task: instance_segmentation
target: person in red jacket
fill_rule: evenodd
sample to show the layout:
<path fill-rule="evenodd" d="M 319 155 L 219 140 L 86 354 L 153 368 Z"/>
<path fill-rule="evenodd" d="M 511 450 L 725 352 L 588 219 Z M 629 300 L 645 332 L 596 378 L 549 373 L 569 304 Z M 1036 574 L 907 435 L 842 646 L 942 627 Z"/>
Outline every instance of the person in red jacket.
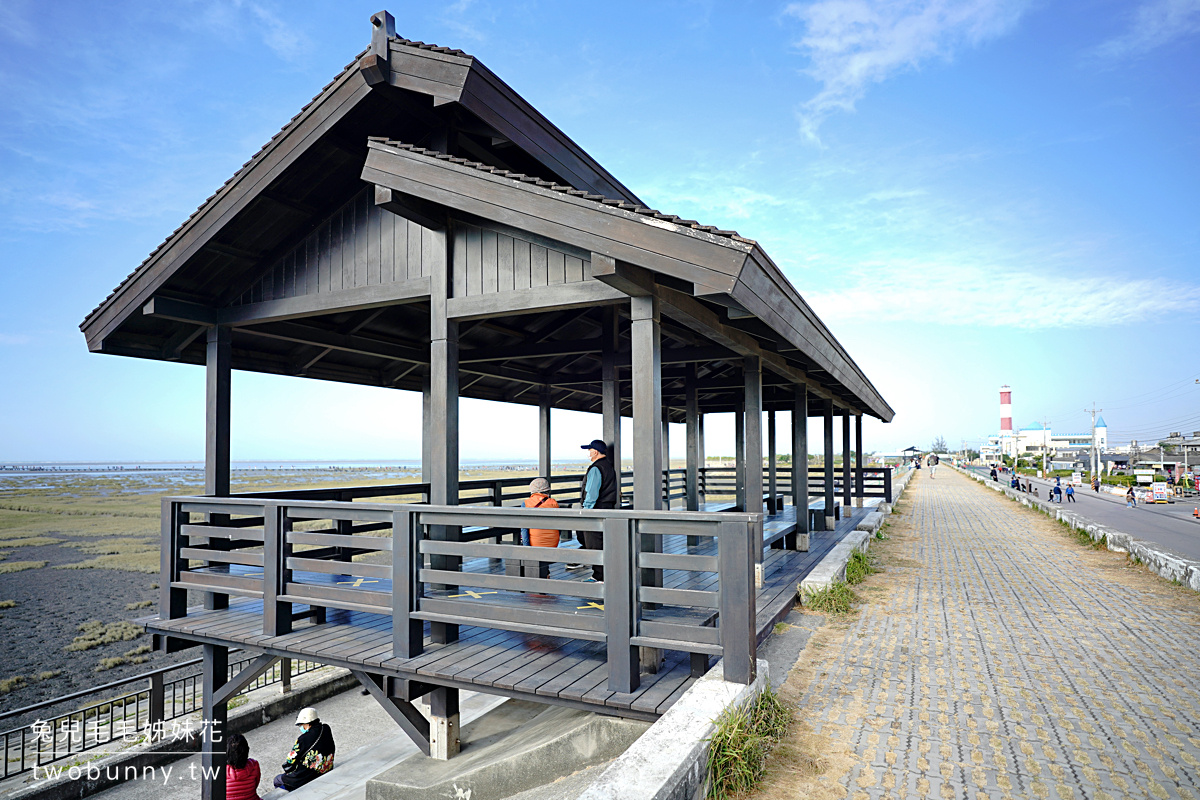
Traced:
<path fill-rule="evenodd" d="M 241 734 L 236 733 L 229 736 L 227 742 L 226 787 L 226 800 L 259 800 L 258 787 L 261 776 L 259 762 L 248 757 L 249 749 L 247 739 Z"/>

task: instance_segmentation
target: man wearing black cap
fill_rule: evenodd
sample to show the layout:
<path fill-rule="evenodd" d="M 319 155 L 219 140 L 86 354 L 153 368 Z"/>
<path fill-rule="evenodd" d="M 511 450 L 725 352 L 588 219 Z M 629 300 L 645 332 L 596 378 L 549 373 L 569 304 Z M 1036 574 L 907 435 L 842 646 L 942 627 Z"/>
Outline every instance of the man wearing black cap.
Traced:
<path fill-rule="evenodd" d="M 606 456 L 607 446 L 602 440 L 594 440 L 588 444 L 582 445 L 581 449 L 587 450 L 591 463 L 584 477 L 582 494 L 583 498 L 582 507 L 589 509 L 616 509 L 619 496 L 619 484 L 613 464 Z M 598 531 L 583 531 L 583 548 L 603 551 L 603 534 Z M 604 580 L 603 565 L 594 565 L 592 571 L 591 581 L 600 582 Z M 568 565 L 568 568 L 582 568 L 582 565 Z"/>

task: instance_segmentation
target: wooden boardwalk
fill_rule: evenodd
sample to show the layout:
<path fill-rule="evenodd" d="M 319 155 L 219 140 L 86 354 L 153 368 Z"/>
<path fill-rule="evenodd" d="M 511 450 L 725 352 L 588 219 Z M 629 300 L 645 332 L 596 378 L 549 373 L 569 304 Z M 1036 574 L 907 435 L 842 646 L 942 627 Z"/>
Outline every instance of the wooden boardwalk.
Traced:
<path fill-rule="evenodd" d="M 304 659 L 404 680 L 566 705 L 619 716 L 652 720 L 661 715 L 694 682 L 691 654 L 668 650 L 658 674 L 643 674 L 637 690 L 619 694 L 608 689 L 608 661 L 604 642 L 539 635 L 463 625 L 455 642 L 434 644 L 426 622 L 424 652 L 410 660 L 393 657 L 392 616 L 328 608 L 325 623 L 299 618 L 292 632 L 277 637 L 263 634 L 263 608 L 261 600 L 234 598 L 226 610 L 189 609 L 187 616 L 172 620 L 154 618 L 146 621 L 148 631 L 213 645 L 235 646 L 280 657 Z M 775 623 L 789 612 L 795 602 L 797 582 L 861 519 L 864 509 L 852 509 L 833 532 L 814 533 L 807 552 L 768 548 L 763 560 L 764 586 L 756 591 L 756 632 L 759 643 L 769 636 Z M 575 615 L 602 615 L 604 606 L 583 599 L 486 589 L 463 580 L 459 587 L 444 592 L 447 596 L 470 597 L 491 605 L 532 605 Z M 310 583 L 348 584 L 360 591 L 391 592 L 391 582 L 383 578 L 373 581 L 342 575 L 297 572 L 297 578 Z M 718 579 L 715 573 L 664 570 L 664 586 L 685 589 L 705 589 Z M 700 546 L 687 546 L 684 535 L 664 537 L 664 551 L 705 555 L 716 543 L 706 538 Z M 502 562 L 477 557 L 462 564 L 466 574 L 504 574 Z M 550 579 L 582 581 L 588 573 L 567 571 L 561 563 L 551 563 Z M 252 576 L 262 570 L 232 564 L 227 573 Z M 767 528 L 789 522 L 783 514 L 766 519 Z M 655 610 L 646 610 L 642 618 L 652 620 Z M 698 608 L 690 614 L 712 614 Z M 680 609 L 672 606 L 671 613 L 678 616 Z M 428 596 L 439 594 L 428 586 Z"/>

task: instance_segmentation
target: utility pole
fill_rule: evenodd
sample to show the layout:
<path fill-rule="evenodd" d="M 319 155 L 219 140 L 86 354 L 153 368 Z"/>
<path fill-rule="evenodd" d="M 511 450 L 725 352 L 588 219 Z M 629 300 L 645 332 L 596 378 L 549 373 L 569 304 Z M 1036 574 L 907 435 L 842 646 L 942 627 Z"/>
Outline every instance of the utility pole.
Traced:
<path fill-rule="evenodd" d="M 1050 423 L 1048 419 L 1043 421 L 1042 464 L 1042 478 L 1048 478 L 1046 459 L 1049 448 L 1049 427 Z"/>
<path fill-rule="evenodd" d="M 1090 410 L 1092 421 L 1092 461 L 1091 465 L 1093 473 L 1098 479 L 1100 475 L 1099 464 L 1099 455 L 1096 437 L 1096 418 L 1097 414 L 1102 412 L 1102 409 L 1097 409 L 1094 402 Z M 1089 409 L 1084 408 L 1084 412 L 1089 414 Z"/>

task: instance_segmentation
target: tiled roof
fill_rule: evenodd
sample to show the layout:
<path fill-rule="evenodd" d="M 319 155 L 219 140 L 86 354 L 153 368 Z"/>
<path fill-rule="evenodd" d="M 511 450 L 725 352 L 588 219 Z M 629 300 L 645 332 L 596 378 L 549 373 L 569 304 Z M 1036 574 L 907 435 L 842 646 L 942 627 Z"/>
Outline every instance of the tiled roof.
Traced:
<path fill-rule="evenodd" d="M 590 201 L 600 205 L 624 210 L 741 242 L 755 244 L 753 240 L 742 237 L 736 231 L 720 229 L 642 206 L 577 189 L 569 185 L 559 184 L 536 177 L 499 168 L 484 163 L 450 155 L 382 137 L 369 137 L 370 141 L 386 145 L 390 147 L 449 162 L 492 174 L 515 182 L 533 184 L 546 189 Z"/>

